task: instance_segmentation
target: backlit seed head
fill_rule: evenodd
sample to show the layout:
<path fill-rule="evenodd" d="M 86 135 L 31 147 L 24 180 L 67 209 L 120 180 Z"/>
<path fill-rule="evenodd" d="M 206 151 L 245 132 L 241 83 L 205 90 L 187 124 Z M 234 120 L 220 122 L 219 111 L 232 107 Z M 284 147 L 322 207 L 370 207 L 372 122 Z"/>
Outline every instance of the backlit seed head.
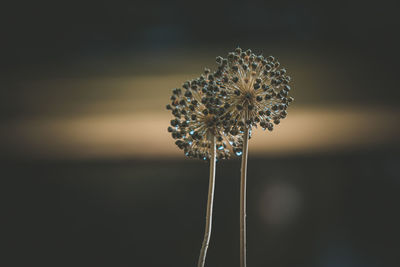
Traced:
<path fill-rule="evenodd" d="M 242 133 L 245 126 L 250 128 L 259 125 L 264 129 L 273 130 L 273 125 L 270 121 L 277 125 L 281 120 L 287 116 L 287 109 L 289 105 L 294 99 L 288 95 L 292 88 L 288 84 L 291 79 L 287 74 L 287 70 L 281 66 L 275 57 L 269 56 L 265 58 L 261 55 L 256 55 L 249 49 L 244 52 L 241 48 L 236 48 L 235 51 L 228 54 L 228 63 L 218 68 L 221 73 L 221 76 L 225 79 L 217 78 L 213 81 L 227 93 L 223 101 L 230 106 L 225 108 L 226 119 L 225 124 L 230 126 L 230 134 Z M 237 58 L 237 60 L 231 60 L 231 58 Z"/>
<path fill-rule="evenodd" d="M 242 143 L 240 135 L 234 131 L 235 135 L 231 134 L 231 124 L 229 121 L 231 114 L 226 110 L 232 107 L 225 101 L 228 95 L 226 90 L 219 86 L 221 81 L 227 80 L 206 69 L 205 74 L 196 79 L 186 82 L 182 85 L 183 89 L 179 88 L 174 89 L 171 99 L 171 103 L 165 107 L 171 111 L 175 118 L 170 121 L 170 125 L 167 130 L 175 140 L 175 144 L 184 151 L 185 155 L 189 157 L 206 159 L 210 158 L 212 150 L 212 142 L 215 135 L 216 140 L 216 155 L 218 159 L 228 158 L 233 150 L 237 155 L 241 149 Z M 222 66 L 221 71 L 225 68 L 224 63 L 224 59 L 218 57 L 216 61 Z"/>

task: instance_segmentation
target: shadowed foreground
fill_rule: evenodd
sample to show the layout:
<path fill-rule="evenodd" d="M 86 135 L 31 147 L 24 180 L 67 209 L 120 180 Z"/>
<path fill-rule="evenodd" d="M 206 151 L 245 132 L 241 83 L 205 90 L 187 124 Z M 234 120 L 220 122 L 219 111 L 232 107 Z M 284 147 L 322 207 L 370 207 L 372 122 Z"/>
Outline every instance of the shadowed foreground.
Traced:
<path fill-rule="evenodd" d="M 198 161 L 137 161 L 133 160 L 61 161 L 47 161 L 2 163 L 2 186 L 6 207 L 2 217 L 5 221 L 3 242 L 7 246 L 0 263 L 4 266 L 174 266 L 195 266 L 203 234 L 208 177 L 208 163 Z M 400 181 L 397 167 L 400 161 L 397 151 L 369 151 L 336 155 L 281 158 L 252 158 L 249 163 L 248 184 L 248 262 L 250 266 L 322 266 L 371 266 L 390 267 L 399 265 L 400 218 L 398 212 Z M 239 160 L 218 162 L 217 167 L 214 226 L 206 266 L 237 266 L 239 258 Z"/>

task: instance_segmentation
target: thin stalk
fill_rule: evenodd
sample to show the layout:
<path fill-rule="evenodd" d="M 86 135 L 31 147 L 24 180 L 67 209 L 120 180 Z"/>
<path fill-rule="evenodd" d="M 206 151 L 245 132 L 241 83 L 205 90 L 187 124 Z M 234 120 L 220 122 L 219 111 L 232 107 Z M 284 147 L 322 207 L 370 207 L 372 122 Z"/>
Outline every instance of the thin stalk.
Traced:
<path fill-rule="evenodd" d="M 209 185 L 206 216 L 206 221 L 205 232 L 203 241 L 198 262 L 198 267 L 204 267 L 207 251 L 209 245 L 211 233 L 212 223 L 213 200 L 214 200 L 215 177 L 216 163 L 216 139 L 213 135 L 212 145 L 211 143 L 213 149 L 211 151 L 212 153 L 210 159 L 210 172 Z"/>
<path fill-rule="evenodd" d="M 247 167 L 248 149 L 249 129 L 250 128 L 246 127 L 244 135 L 241 167 L 241 171 L 240 194 L 240 267 L 246 267 L 246 197 L 247 175 Z"/>

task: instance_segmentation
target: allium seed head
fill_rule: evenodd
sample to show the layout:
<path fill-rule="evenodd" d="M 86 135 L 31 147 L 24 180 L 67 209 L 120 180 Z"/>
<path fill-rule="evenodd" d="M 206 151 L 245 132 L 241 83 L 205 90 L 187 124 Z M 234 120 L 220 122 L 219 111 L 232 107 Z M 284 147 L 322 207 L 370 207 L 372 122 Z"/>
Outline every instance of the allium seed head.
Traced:
<path fill-rule="evenodd" d="M 291 78 L 286 74 L 287 72 L 273 56 L 265 58 L 261 55 L 256 55 L 249 49 L 244 52 L 241 48 L 236 48 L 235 51 L 228 54 L 227 64 L 218 63 L 224 60 L 219 56 L 217 62 L 219 65 L 218 69 L 221 75 L 213 81 L 226 92 L 226 96 L 223 100 L 230 106 L 224 111 L 230 115 L 227 120 L 231 126 L 230 131 L 231 134 L 242 133 L 244 125 L 250 128 L 259 125 L 265 130 L 273 131 L 273 125 L 271 121 L 276 125 L 287 116 L 287 109 L 289 105 L 294 99 L 288 95 L 291 89 L 289 85 Z"/>
<path fill-rule="evenodd" d="M 230 106 L 226 102 L 227 92 L 224 87 L 217 83 L 215 79 L 220 80 L 215 73 L 211 74 L 209 69 L 205 69 L 205 75 L 193 80 L 183 83 L 184 92 L 179 88 L 173 90 L 173 97 L 171 97 L 171 104 L 167 105 L 167 109 L 171 111 L 175 118 L 170 122 L 171 126 L 167 129 L 176 140 L 175 144 L 185 152 L 185 156 L 204 159 L 210 158 L 212 149 L 213 138 L 215 137 L 216 141 L 216 155 L 218 159 L 228 158 L 230 155 L 230 147 L 237 155 L 242 145 L 241 137 L 236 134 L 231 134 L 231 123 L 227 122 L 231 114 L 227 110 Z M 223 59 L 216 58 L 223 64 Z"/>

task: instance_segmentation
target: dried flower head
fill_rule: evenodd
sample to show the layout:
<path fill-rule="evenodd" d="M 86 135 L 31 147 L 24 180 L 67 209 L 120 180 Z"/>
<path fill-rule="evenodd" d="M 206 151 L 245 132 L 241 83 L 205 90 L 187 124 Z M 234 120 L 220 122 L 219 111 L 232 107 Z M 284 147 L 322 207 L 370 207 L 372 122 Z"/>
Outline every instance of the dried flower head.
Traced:
<path fill-rule="evenodd" d="M 214 75 L 210 73 L 210 69 L 205 69 L 205 75 L 202 75 L 198 78 L 185 82 L 182 86 L 183 90 L 179 88 L 174 89 L 171 98 L 171 103 L 165 107 L 171 111 L 175 118 L 171 120 L 168 130 L 176 141 L 176 145 L 184 151 L 185 155 L 191 157 L 205 159 L 210 158 L 214 136 L 216 140 L 216 155 L 217 159 L 229 158 L 230 154 L 230 146 L 236 151 L 236 148 L 241 146 L 242 142 L 239 137 L 223 130 L 226 123 L 227 105 L 225 105 L 226 91 L 221 89 L 216 82 Z"/>
<path fill-rule="evenodd" d="M 264 129 L 273 130 L 273 126 L 279 124 L 281 119 L 284 119 L 287 115 L 287 109 L 289 105 L 294 99 L 288 95 L 291 89 L 289 85 L 291 79 L 286 73 L 286 69 L 282 67 L 278 61 L 272 56 L 265 58 L 261 55 L 254 55 L 251 50 L 244 51 L 240 48 L 236 48 L 234 52 L 230 52 L 227 58 L 217 57 L 216 61 L 219 65 L 217 70 L 214 74 L 216 82 L 223 91 L 226 92 L 226 103 L 225 124 L 230 127 L 229 132 L 234 135 L 243 132 L 246 125 L 250 129 L 254 126 L 260 125 Z"/>

